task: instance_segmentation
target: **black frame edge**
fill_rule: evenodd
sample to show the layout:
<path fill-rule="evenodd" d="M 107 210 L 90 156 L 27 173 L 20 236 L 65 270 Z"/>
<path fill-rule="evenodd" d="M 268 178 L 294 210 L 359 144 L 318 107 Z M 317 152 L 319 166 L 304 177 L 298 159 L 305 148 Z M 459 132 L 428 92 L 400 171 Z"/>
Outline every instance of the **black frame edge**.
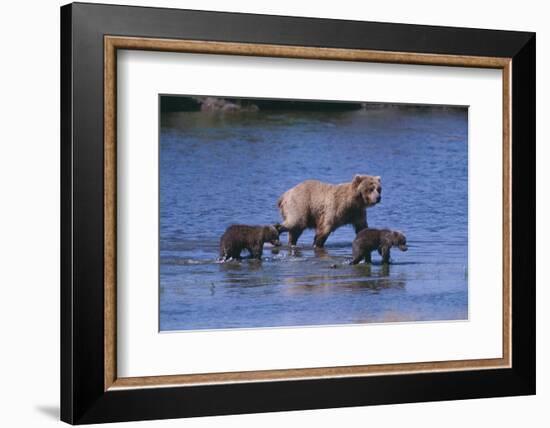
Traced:
<path fill-rule="evenodd" d="M 529 38 L 512 60 L 512 225 L 512 357 L 513 367 L 524 381 L 526 390 L 531 394 L 536 394 L 536 256 L 535 252 L 536 234 L 536 34 L 531 33 Z"/>
<path fill-rule="evenodd" d="M 385 51 L 395 51 L 395 44 L 402 45 L 400 52 L 429 53 L 436 51 L 441 54 L 507 57 L 513 57 L 529 39 L 533 33 L 529 32 L 443 26 L 333 19 L 202 10 L 77 2 L 73 4 L 75 13 L 88 17 L 89 22 L 99 23 L 102 16 L 109 16 L 111 25 L 115 22 L 114 18 L 119 17 L 125 21 L 117 31 L 109 31 L 112 35 L 161 38 L 183 38 L 179 34 L 185 31 L 187 40 L 205 40 L 250 43 L 261 43 L 265 33 L 271 33 L 269 44 L 366 49 Z M 156 20 L 165 22 L 162 30 L 164 34 L 160 36 L 155 29 Z M 202 27 L 200 23 L 208 20 L 212 24 L 208 27 Z M 127 30 L 137 24 L 141 25 L 139 31 Z M 144 14 L 148 14 L 153 18 L 148 20 L 144 18 Z M 180 27 L 183 21 L 185 30 Z M 429 31 L 431 36 L 425 37 Z"/>
<path fill-rule="evenodd" d="M 63 422 L 75 423 L 73 411 L 74 402 L 73 385 L 73 332 L 72 328 L 73 320 L 72 259 L 72 122 L 72 64 L 73 60 L 72 49 L 72 5 L 61 6 L 60 13 L 60 21 L 61 25 L 60 38 L 60 131 L 61 138 L 60 153 L 60 163 L 61 167 L 60 180 L 61 189 L 60 196 L 60 223 L 61 237 L 60 248 L 61 252 L 60 263 L 61 292 L 60 313 L 61 332 L 60 337 L 60 371 L 61 375 L 60 396 L 60 417 Z"/>

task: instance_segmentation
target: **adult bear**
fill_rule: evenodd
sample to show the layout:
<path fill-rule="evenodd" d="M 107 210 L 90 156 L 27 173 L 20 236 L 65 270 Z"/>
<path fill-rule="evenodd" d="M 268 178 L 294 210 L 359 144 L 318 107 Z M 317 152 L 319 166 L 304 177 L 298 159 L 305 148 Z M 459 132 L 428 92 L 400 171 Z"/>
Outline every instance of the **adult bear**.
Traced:
<path fill-rule="evenodd" d="M 344 224 L 352 224 L 357 233 L 367 227 L 366 208 L 381 202 L 381 180 L 380 176 L 355 175 L 351 182 L 334 185 L 315 180 L 307 180 L 286 191 L 278 200 L 278 204 L 283 220 L 282 224 L 289 233 L 289 245 L 294 246 L 305 229 L 310 228 L 316 229 L 314 241 L 314 247 L 322 247 L 331 232 Z"/>

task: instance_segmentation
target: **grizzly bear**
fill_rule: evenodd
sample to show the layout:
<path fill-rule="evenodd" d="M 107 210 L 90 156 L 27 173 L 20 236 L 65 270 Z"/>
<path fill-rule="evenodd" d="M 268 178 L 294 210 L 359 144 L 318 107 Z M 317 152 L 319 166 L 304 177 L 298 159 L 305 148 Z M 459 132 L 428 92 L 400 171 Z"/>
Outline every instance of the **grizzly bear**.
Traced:
<path fill-rule="evenodd" d="M 278 225 L 264 225 L 260 226 L 240 225 L 232 225 L 227 228 L 220 240 L 220 247 L 219 252 L 220 260 L 236 259 L 240 259 L 241 251 L 245 249 L 249 251 L 252 258 L 261 259 L 263 251 L 263 246 L 265 242 L 269 242 L 275 246 L 280 246 L 279 235 L 282 226 Z"/>
<path fill-rule="evenodd" d="M 366 263 L 371 263 L 371 252 L 377 250 L 382 257 L 382 264 L 389 264 L 391 247 L 397 247 L 402 251 L 407 251 L 406 237 L 403 233 L 386 229 L 364 229 L 358 233 L 352 244 L 352 253 L 353 259 L 350 264 L 356 264 L 364 259 Z"/>
<path fill-rule="evenodd" d="M 278 199 L 278 204 L 283 220 L 282 224 L 289 233 L 288 241 L 290 246 L 295 246 L 302 232 L 308 228 L 315 228 L 316 232 L 313 245 L 322 248 L 330 233 L 339 227 L 346 224 L 353 224 L 356 233 L 367 227 L 366 208 L 381 202 L 381 180 L 380 176 L 355 175 L 351 182 L 336 185 L 325 183 L 315 180 L 306 180 L 287 191 Z"/>

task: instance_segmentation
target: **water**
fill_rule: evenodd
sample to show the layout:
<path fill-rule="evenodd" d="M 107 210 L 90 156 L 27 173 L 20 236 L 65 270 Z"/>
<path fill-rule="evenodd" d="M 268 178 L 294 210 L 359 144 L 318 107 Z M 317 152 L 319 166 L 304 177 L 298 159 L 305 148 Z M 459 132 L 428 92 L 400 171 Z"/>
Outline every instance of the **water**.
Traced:
<path fill-rule="evenodd" d="M 323 325 L 383 322 L 458 320 L 468 317 L 467 258 L 467 158 L 467 110 L 438 108 L 408 109 L 394 106 L 347 112 L 263 111 L 226 114 L 197 112 L 163 113 L 160 136 L 160 327 L 161 331 L 180 330 Z M 356 173 L 382 176 L 383 201 L 367 211 L 369 227 L 399 229 L 407 235 L 409 252 L 392 249 L 392 265 L 383 266 L 377 253 L 373 253 L 373 265 L 349 266 L 354 230 L 349 226 L 340 228 L 329 237 L 324 252 L 312 249 L 313 231 L 304 231 L 297 250 L 265 248 L 262 261 L 247 260 L 224 263 L 217 263 L 219 238 L 230 223 L 267 224 L 281 221 L 275 201 L 283 192 L 305 179 L 314 178 L 333 183 L 349 182 Z"/>

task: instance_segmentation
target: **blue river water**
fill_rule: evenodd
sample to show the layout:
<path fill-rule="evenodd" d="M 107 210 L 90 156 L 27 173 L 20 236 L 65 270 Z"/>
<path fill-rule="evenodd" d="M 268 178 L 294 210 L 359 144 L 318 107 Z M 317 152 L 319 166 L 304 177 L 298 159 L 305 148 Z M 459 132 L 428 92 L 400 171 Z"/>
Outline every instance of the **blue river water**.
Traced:
<path fill-rule="evenodd" d="M 468 122 L 466 109 L 438 107 L 411 108 L 396 106 L 379 106 L 361 110 L 340 112 L 297 111 L 205 112 L 174 112 L 162 114 L 160 138 L 160 331 L 326 325 L 362 323 L 463 320 L 468 318 Z M 332 183 L 350 182 L 354 174 L 381 175 L 383 190 L 382 202 L 367 211 L 369 227 L 397 229 L 405 233 L 410 244 L 407 253 L 392 249 L 392 263 L 388 266 L 381 265 L 379 254 L 373 253 L 373 265 L 349 266 L 354 230 L 348 226 L 340 228 L 329 237 L 324 252 L 312 248 L 313 231 L 306 231 L 300 239 L 297 249 L 265 247 L 262 261 L 246 260 L 221 263 L 217 262 L 219 238 L 229 224 L 272 224 L 281 220 L 276 204 L 277 198 L 285 191 L 303 180 L 313 178 Z M 286 244 L 287 234 L 280 238 Z"/>

